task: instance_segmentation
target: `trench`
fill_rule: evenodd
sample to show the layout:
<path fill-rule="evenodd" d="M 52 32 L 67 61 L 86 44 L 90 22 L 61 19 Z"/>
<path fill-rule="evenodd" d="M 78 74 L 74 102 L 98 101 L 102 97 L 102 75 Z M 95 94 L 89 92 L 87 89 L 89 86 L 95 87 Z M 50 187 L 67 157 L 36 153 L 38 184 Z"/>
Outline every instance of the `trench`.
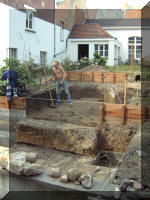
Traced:
<path fill-rule="evenodd" d="M 112 96 L 112 92 L 109 85 L 107 88 L 102 85 L 101 86 L 80 84 L 72 85 L 69 88 L 69 89 L 73 102 L 75 102 L 75 108 L 68 110 L 68 107 L 66 105 L 66 95 L 64 91 L 61 91 L 61 95 L 62 105 L 60 108 L 54 109 L 50 108 L 50 101 L 45 99 L 49 99 L 49 92 L 45 90 L 42 94 L 33 95 L 31 99 L 27 99 L 28 103 L 26 104 L 28 105 L 27 110 L 28 116 L 34 119 L 54 120 L 55 121 L 68 122 L 74 124 L 95 127 L 99 127 L 99 118 L 100 114 L 99 105 L 100 102 L 104 102 L 104 100 L 109 103 L 119 103 L 118 95 L 120 96 L 120 100 L 123 101 L 123 96 L 122 92 L 114 93 Z M 110 126 L 106 124 L 103 129 L 104 129 L 104 133 L 100 137 L 100 149 L 96 157 L 93 161 L 93 164 L 101 166 L 110 167 L 115 167 L 119 161 L 125 151 L 136 133 L 137 127 L 132 125 L 124 127 L 124 131 L 122 132 L 120 127 L 116 126 Z M 55 89 L 51 90 L 52 96 L 55 102 L 56 97 L 56 93 Z M 134 91 L 130 91 L 128 95 L 131 96 Z"/>

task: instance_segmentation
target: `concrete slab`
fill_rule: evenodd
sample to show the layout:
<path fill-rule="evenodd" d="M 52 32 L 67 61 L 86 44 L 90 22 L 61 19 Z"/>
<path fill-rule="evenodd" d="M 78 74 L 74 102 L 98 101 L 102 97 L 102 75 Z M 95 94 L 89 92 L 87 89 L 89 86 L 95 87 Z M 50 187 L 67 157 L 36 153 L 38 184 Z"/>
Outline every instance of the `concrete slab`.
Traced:
<path fill-rule="evenodd" d="M 0 120 L 7 120 L 14 121 L 18 121 L 22 120 L 26 118 L 26 112 L 23 110 L 8 109 L 0 109 Z"/>
<path fill-rule="evenodd" d="M 0 131 L 0 146 L 8 147 L 9 145 L 9 133 L 8 132 Z"/>

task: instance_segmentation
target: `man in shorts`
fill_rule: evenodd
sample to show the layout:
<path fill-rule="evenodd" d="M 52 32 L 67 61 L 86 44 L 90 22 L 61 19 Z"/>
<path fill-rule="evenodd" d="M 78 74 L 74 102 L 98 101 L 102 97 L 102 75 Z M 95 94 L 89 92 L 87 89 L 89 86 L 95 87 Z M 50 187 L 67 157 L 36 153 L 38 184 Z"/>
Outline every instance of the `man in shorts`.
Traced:
<path fill-rule="evenodd" d="M 55 79 L 56 81 L 56 98 L 57 100 L 56 105 L 59 105 L 60 103 L 60 96 L 61 88 L 64 88 L 69 104 L 70 105 L 72 105 L 72 102 L 70 94 L 68 89 L 67 84 L 65 79 L 67 74 L 66 73 L 62 67 L 63 66 L 60 66 L 58 61 L 54 61 L 53 64 L 52 70 L 52 74 L 48 80 L 48 81 L 53 80 Z"/>

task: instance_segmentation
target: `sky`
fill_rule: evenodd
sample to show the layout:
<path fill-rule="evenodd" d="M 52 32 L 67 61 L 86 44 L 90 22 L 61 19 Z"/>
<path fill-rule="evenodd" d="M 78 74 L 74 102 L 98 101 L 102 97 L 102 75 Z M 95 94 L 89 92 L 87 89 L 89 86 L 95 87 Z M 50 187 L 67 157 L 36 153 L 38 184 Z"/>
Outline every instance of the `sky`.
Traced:
<path fill-rule="evenodd" d="M 88 9 L 100 8 L 103 9 L 118 9 L 122 8 L 124 3 L 127 2 L 128 2 L 128 6 L 139 6 L 143 7 L 150 1 L 148 0 L 86 0 L 86 5 Z"/>

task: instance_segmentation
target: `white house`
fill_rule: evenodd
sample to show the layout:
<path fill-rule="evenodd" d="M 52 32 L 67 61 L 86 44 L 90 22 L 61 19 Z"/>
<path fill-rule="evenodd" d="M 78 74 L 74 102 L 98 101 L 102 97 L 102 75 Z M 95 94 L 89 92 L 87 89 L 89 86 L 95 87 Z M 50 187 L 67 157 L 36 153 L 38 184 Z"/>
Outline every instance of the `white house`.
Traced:
<path fill-rule="evenodd" d="M 120 55 L 120 50 L 121 44 L 118 40 L 108 33 L 98 24 L 77 24 L 79 25 L 75 25 L 69 36 L 68 41 L 68 46 L 67 53 L 69 57 L 70 57 L 72 61 L 76 61 L 82 57 L 88 57 L 89 59 L 93 59 L 93 56 L 94 52 L 98 52 L 102 57 L 106 58 L 107 62 L 107 65 L 112 66 L 117 65 Z"/>
<path fill-rule="evenodd" d="M 0 3 L 0 23 L 1 27 L 0 35 L 1 39 L 0 48 L 0 65 L 6 57 L 12 58 L 16 58 L 21 61 L 29 60 L 31 57 L 38 65 L 51 65 L 55 55 L 57 60 L 60 61 L 69 56 L 72 61 L 77 61 L 81 57 L 86 56 L 92 59 L 94 52 L 100 53 L 107 61 L 107 65 L 112 66 L 117 65 L 120 61 L 125 62 L 129 61 L 131 56 L 131 49 L 132 49 L 134 60 L 140 61 L 141 57 L 142 42 L 141 31 L 141 20 L 137 18 L 104 19 L 86 19 L 84 25 L 83 22 L 85 18 L 83 17 L 82 21 L 78 24 L 82 15 L 75 15 L 68 12 L 67 16 L 63 10 L 61 14 L 65 16 L 65 20 L 61 19 L 58 12 L 59 19 L 56 20 L 56 27 L 54 24 L 53 13 L 53 9 L 39 9 L 37 10 L 27 4 L 23 4 L 23 9 L 16 9 L 3 3 Z M 150 27 L 149 20 L 145 20 L 145 28 L 149 31 Z M 56 39 L 55 45 L 53 43 Z M 55 33 L 55 39 L 54 36 L 54 31 Z"/>
<path fill-rule="evenodd" d="M 31 57 L 35 63 L 43 65 L 51 65 L 54 58 L 54 24 L 52 20 L 48 19 L 40 18 L 40 15 L 36 16 L 37 10 L 33 8 L 28 5 L 24 4 L 24 9 L 19 10 L 2 3 L 0 3 L 0 23 L 1 27 L 0 36 L 1 40 L 0 47 L 0 65 L 6 57 L 12 58 L 16 58 L 21 61 L 29 60 Z M 56 50 L 55 54 L 62 52 L 66 49 L 66 40 L 70 31 L 69 31 L 62 26 L 55 25 L 56 33 Z M 50 12 L 53 10 L 43 9 L 45 14 L 49 14 L 45 12 Z"/>
<path fill-rule="evenodd" d="M 120 42 L 120 55 L 119 55 L 122 62 L 126 62 L 130 60 L 131 52 L 131 47 L 133 50 L 133 56 L 134 60 L 140 61 L 141 59 L 142 41 L 141 26 L 141 19 L 135 18 L 124 18 L 120 19 L 90 19 L 86 20 L 86 24 L 91 24 L 95 23 L 100 25 L 103 29 L 118 41 Z M 143 28 L 150 28 L 148 20 L 145 19 L 145 27 L 142 27 Z M 116 62 L 113 63 L 116 64 Z M 110 53 L 109 51 L 108 54 Z"/>

